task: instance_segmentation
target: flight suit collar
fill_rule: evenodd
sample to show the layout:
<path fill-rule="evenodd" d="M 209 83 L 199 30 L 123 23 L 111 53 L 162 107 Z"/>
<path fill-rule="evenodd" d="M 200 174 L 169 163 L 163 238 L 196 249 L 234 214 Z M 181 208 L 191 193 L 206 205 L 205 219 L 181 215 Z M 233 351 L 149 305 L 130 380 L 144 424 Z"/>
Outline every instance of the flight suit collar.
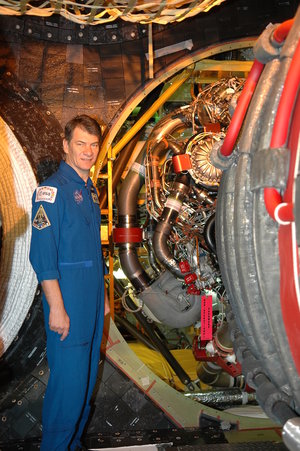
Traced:
<path fill-rule="evenodd" d="M 73 168 L 64 161 L 61 161 L 59 168 L 59 172 L 60 172 L 69 179 L 70 179 L 75 182 L 79 183 L 83 185 L 86 185 L 85 181 L 81 178 Z M 92 184 L 92 182 L 90 178 L 88 178 L 87 182 L 87 186 L 91 186 Z"/>

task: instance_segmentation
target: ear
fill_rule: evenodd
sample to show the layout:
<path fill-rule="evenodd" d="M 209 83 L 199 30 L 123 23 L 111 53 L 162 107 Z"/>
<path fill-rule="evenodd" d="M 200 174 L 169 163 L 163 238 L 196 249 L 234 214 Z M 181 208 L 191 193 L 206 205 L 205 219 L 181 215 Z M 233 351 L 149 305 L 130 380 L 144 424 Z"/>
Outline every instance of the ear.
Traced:
<path fill-rule="evenodd" d="M 65 154 L 68 154 L 69 152 L 69 146 L 68 142 L 64 137 L 63 142 L 63 149 Z"/>

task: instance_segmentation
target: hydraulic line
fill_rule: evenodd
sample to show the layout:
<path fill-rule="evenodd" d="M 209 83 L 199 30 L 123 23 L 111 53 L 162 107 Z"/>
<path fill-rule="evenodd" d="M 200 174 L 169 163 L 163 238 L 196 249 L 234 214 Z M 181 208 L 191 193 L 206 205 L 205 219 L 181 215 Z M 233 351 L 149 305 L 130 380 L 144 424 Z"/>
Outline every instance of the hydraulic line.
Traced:
<path fill-rule="evenodd" d="M 155 346 L 153 344 L 148 338 L 145 334 L 141 333 L 136 327 L 125 318 L 122 317 L 116 314 L 115 315 L 115 322 L 126 329 L 132 336 L 150 349 L 155 351 L 157 350 Z"/>
<path fill-rule="evenodd" d="M 284 22 L 279 25 L 278 26 L 273 33 L 273 38 L 276 42 L 281 43 L 285 40 L 294 22 L 294 19 L 291 19 Z"/>
<path fill-rule="evenodd" d="M 221 390 L 215 389 L 202 391 L 198 393 L 185 393 L 185 397 L 188 397 L 210 407 L 223 410 L 225 408 L 231 407 L 234 405 L 257 404 L 256 400 L 256 396 L 255 392 L 251 393 L 246 392 L 237 387 L 232 388 L 225 388 Z"/>
<path fill-rule="evenodd" d="M 220 150 L 221 155 L 225 156 L 230 156 L 232 152 L 242 125 L 249 105 L 264 66 L 264 64 L 255 59 L 245 84 L 244 88 L 240 96 L 225 138 L 222 146 Z M 273 34 L 273 39 L 278 43 L 282 43 L 288 34 L 293 24 L 293 19 L 281 23 L 275 30 Z M 283 107 L 283 112 L 281 117 L 277 120 L 281 121 L 283 117 L 285 118 L 285 122 L 289 120 L 289 116 L 283 116 L 284 111 Z M 300 73 L 299 66 L 300 60 L 298 57 L 298 77 Z"/>
<path fill-rule="evenodd" d="M 286 144 L 290 119 L 294 104 L 300 81 L 300 39 L 294 53 L 283 89 L 276 116 L 270 145 L 271 149 L 280 147 Z"/>
<path fill-rule="evenodd" d="M 286 145 L 290 121 L 300 82 L 300 41 L 299 41 L 293 56 L 280 99 L 272 133 L 270 148 L 274 149 L 282 147 Z M 282 203 L 282 198 L 275 188 L 268 187 L 264 189 L 264 197 L 266 209 L 271 217 L 282 223 L 286 223 L 294 219 L 293 210 L 293 205 L 286 203 Z M 293 177 L 289 177 L 288 184 L 292 183 Z"/>
<path fill-rule="evenodd" d="M 228 128 L 227 133 L 222 146 L 220 150 L 221 155 L 227 157 L 231 155 L 243 122 L 249 105 L 254 92 L 258 81 L 264 67 L 264 65 L 257 60 L 255 60 L 249 74 L 242 92 L 238 100 L 237 106 L 234 112 L 232 119 Z"/>

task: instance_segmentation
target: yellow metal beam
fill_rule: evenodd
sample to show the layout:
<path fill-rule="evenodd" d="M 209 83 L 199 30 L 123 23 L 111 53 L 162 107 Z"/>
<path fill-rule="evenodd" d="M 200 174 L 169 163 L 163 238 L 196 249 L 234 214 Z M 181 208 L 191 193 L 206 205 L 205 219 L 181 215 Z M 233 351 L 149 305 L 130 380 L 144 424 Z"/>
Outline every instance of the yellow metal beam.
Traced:
<path fill-rule="evenodd" d="M 172 83 L 169 87 L 153 104 L 147 111 L 121 139 L 112 149 L 112 158 L 114 158 L 135 135 L 149 120 L 159 109 L 176 91 L 191 75 L 193 73 L 194 67 L 186 69 L 173 79 Z M 93 177 L 95 182 L 97 178 L 100 170 L 103 165 L 108 150 L 108 146 L 110 135 L 108 134 L 104 140 L 99 154 L 95 165 L 95 169 Z"/>
<path fill-rule="evenodd" d="M 226 60 L 222 60 L 205 59 L 198 61 L 195 65 L 195 72 L 200 71 L 215 71 L 220 72 L 218 71 L 225 72 L 249 72 L 253 64 L 253 61 L 248 61 Z"/>

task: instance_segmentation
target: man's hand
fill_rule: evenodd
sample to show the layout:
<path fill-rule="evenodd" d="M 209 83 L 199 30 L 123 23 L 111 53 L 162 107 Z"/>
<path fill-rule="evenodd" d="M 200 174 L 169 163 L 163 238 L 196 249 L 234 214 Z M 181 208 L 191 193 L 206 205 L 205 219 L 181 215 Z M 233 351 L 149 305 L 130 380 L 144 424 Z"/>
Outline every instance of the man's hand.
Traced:
<path fill-rule="evenodd" d="M 70 325 L 70 320 L 68 315 L 63 306 L 58 308 L 56 307 L 50 307 L 49 322 L 49 329 L 61 335 L 60 341 L 61 340 L 62 341 L 68 336 Z"/>
<path fill-rule="evenodd" d="M 110 313 L 110 304 L 108 295 L 106 287 L 104 285 L 104 316 L 105 316 Z"/>
<path fill-rule="evenodd" d="M 58 280 L 55 279 L 51 280 L 45 280 L 41 282 L 43 290 L 50 308 L 49 319 L 49 326 L 52 331 L 56 332 L 61 335 L 60 341 L 63 341 L 67 336 L 69 332 L 70 324 L 70 320 L 68 315 L 65 309 L 63 300 Z"/>

